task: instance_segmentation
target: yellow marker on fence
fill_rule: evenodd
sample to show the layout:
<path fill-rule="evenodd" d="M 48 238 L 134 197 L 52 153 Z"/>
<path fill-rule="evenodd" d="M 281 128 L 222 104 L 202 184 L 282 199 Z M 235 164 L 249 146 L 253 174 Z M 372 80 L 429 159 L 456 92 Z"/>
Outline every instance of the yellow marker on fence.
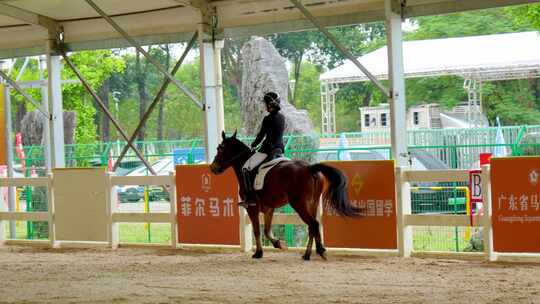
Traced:
<path fill-rule="evenodd" d="M 16 212 L 20 212 L 20 201 L 19 196 L 20 198 L 20 192 L 23 190 L 20 188 L 16 188 L 16 195 L 15 199 L 16 203 Z"/>
<path fill-rule="evenodd" d="M 149 187 L 145 186 L 144 195 L 144 211 L 145 213 L 149 213 L 149 199 L 148 188 Z M 148 231 L 149 229 L 149 223 L 145 223 L 145 230 Z"/>
<path fill-rule="evenodd" d="M 471 218 L 471 214 L 472 212 L 470 202 L 470 192 L 469 187 L 457 187 L 463 189 L 464 193 L 465 191 L 466 199 L 465 205 L 466 207 L 466 213 L 469 218 Z M 465 234 L 465 238 L 468 242 L 470 240 L 471 236 L 471 229 L 470 225 L 466 227 Z M 470 224 L 472 225 L 472 221 Z"/>

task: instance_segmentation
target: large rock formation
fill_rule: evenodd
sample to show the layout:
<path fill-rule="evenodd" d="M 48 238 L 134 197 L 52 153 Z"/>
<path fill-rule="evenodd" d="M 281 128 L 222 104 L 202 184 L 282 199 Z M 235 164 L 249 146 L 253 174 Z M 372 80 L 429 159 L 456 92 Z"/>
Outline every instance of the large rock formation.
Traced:
<path fill-rule="evenodd" d="M 307 135 L 313 133 L 313 125 L 306 110 L 298 110 L 288 102 L 288 74 L 286 66 L 286 59 L 282 58 L 273 45 L 268 41 L 259 37 L 254 37 L 243 46 L 241 53 L 243 65 L 242 70 L 242 94 L 241 103 L 242 133 L 248 135 L 255 135 L 259 129 L 263 117 L 267 114 L 262 99 L 263 95 L 267 92 L 272 91 L 278 93 L 281 98 L 282 112 L 286 118 L 285 134 L 298 134 Z"/>
<path fill-rule="evenodd" d="M 21 125 L 21 130 L 23 141 L 24 146 L 38 145 L 43 145 L 43 133 L 44 123 L 46 118 L 39 112 L 36 110 L 29 112 L 23 117 Z M 74 134 L 76 123 L 76 116 L 74 112 L 68 112 L 63 112 L 64 126 L 64 140 L 65 144 L 74 144 Z"/>

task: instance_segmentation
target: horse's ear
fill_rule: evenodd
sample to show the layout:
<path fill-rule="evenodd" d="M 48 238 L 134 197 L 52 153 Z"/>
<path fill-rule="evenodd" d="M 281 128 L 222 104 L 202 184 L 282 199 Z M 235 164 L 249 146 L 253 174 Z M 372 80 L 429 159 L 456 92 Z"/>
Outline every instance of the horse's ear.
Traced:
<path fill-rule="evenodd" d="M 235 131 L 233 135 L 231 136 L 235 138 L 236 138 L 237 134 L 237 129 L 235 129 Z"/>
<path fill-rule="evenodd" d="M 226 135 L 224 131 L 222 131 L 222 132 L 221 136 L 222 134 L 222 139 L 225 140 L 226 139 Z"/>

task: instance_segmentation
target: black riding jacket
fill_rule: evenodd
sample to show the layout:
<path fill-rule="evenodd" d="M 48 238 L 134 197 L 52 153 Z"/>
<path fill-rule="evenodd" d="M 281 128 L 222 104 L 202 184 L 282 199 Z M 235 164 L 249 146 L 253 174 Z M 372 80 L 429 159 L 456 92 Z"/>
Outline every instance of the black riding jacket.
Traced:
<path fill-rule="evenodd" d="M 255 147 L 264 139 L 261 147 L 258 152 L 264 153 L 270 155 L 278 154 L 282 154 L 284 150 L 283 137 L 285 126 L 285 117 L 281 113 L 277 112 L 272 112 L 263 118 L 261 128 L 255 140 L 251 146 Z"/>

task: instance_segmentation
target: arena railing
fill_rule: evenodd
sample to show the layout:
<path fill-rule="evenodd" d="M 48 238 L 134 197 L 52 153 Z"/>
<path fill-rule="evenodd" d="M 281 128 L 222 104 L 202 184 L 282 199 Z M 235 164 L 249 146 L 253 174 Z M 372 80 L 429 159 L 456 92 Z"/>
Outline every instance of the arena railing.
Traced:
<path fill-rule="evenodd" d="M 118 223 L 170 223 L 171 239 L 170 246 L 177 249 L 178 239 L 178 227 L 176 197 L 176 180 L 174 172 L 170 172 L 169 175 L 159 176 L 121 176 L 109 175 L 108 182 L 108 193 L 107 193 L 110 216 L 110 228 L 109 243 L 112 248 L 116 248 L 120 245 L 119 236 Z M 115 188 L 118 186 L 132 186 L 139 186 L 143 185 L 148 186 L 162 186 L 169 194 L 169 198 L 170 208 L 169 212 L 151 212 L 147 213 L 135 212 L 120 212 L 117 210 L 118 202 L 117 192 Z"/>
<path fill-rule="evenodd" d="M 56 246 L 54 216 L 54 203 L 52 187 L 53 179 L 52 175 L 50 174 L 45 177 L 25 178 L 0 178 L 0 187 L 45 187 L 47 190 L 47 211 L 37 212 L 22 212 L 3 210 L 4 205 L 0 200 L 0 245 L 4 244 L 13 245 L 31 244 L 32 245 L 41 245 L 54 247 Z M 4 221 L 39 221 L 48 223 L 49 239 L 47 240 L 30 240 L 8 239 L 5 236 L 4 226 Z"/>

